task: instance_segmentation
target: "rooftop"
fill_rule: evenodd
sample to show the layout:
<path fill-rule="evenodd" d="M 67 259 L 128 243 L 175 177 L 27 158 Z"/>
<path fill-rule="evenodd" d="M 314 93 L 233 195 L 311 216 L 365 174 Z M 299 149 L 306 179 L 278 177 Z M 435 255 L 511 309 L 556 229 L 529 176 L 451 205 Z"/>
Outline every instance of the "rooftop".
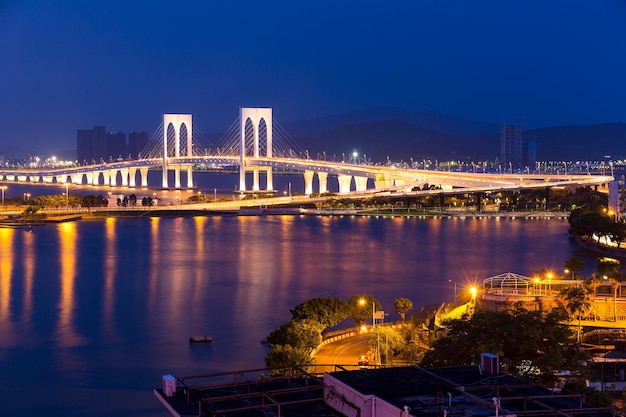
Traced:
<path fill-rule="evenodd" d="M 615 416 L 613 407 L 593 407 L 584 403 L 581 395 L 565 395 L 554 392 L 507 374 L 488 374 L 477 365 L 427 369 L 415 367 L 403 367 L 330 372 L 324 375 L 324 379 L 295 367 L 289 368 L 294 376 L 270 378 L 271 368 L 175 378 L 176 387 L 166 387 L 166 379 L 174 382 L 174 377 L 164 375 L 164 386 L 155 390 L 155 394 L 173 416 L 232 416 L 236 417 L 259 416 L 295 416 L 334 417 L 345 415 L 330 406 L 374 416 L 389 415 L 389 410 L 396 410 L 404 416 L 496 416 L 496 403 L 501 416 L 573 416 L 606 417 Z M 372 406 L 372 397 L 381 399 Z"/>

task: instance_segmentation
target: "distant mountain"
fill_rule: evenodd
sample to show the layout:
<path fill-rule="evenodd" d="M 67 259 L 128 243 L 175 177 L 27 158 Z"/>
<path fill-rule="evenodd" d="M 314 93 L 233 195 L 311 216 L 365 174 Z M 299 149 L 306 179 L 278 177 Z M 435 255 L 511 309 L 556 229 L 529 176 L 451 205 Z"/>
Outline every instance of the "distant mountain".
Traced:
<path fill-rule="evenodd" d="M 606 123 L 597 125 L 583 126 L 578 125 L 549 127 L 525 131 L 525 138 L 536 139 L 538 159 L 545 160 L 596 160 L 609 158 L 614 159 L 626 159 L 626 123 Z"/>
<path fill-rule="evenodd" d="M 349 160 L 352 151 L 357 151 L 361 159 L 365 153 L 367 159 L 376 162 L 384 161 L 388 158 L 395 161 L 402 160 L 409 161 L 412 157 L 415 161 L 425 159 L 456 160 L 475 159 L 489 152 L 491 160 L 499 154 L 499 134 L 479 133 L 468 135 L 458 135 L 448 134 L 428 129 L 400 120 L 382 120 L 364 123 L 341 126 L 329 131 L 294 138 L 295 142 L 303 148 L 309 150 L 310 158 L 317 158 L 317 153 L 326 152 L 326 156 L 338 160 L 344 157 Z"/>
<path fill-rule="evenodd" d="M 455 116 L 445 115 L 429 111 L 400 109 L 392 107 L 385 107 L 366 110 L 362 110 L 303 121 L 284 124 L 285 130 L 294 137 L 329 131 L 341 126 L 361 124 L 386 120 L 394 120 L 403 121 L 427 129 L 447 134 L 464 135 L 478 133 L 499 133 L 499 125 L 460 118 Z"/>
<path fill-rule="evenodd" d="M 338 158 L 355 150 L 375 162 L 385 161 L 388 157 L 392 160 L 417 160 L 426 159 L 474 161 L 483 160 L 493 161 L 500 156 L 500 140 L 499 127 L 483 123 L 484 130 L 480 130 L 481 122 L 476 122 L 477 129 L 471 130 L 472 122 L 468 122 L 466 130 L 459 127 L 438 127 L 431 124 L 429 128 L 403 119 L 381 119 L 358 123 L 339 124 L 340 119 L 338 115 L 333 121 L 336 126 L 328 130 L 294 137 L 294 141 L 307 150 L 312 158 L 317 157 L 317 153 L 326 152 L 327 156 Z M 577 160 L 622 159 L 626 158 L 626 123 L 607 123 L 589 126 L 559 126 L 535 129 L 524 131 L 524 139 L 537 141 L 537 160 Z M 381 115 L 385 116 L 387 112 L 383 111 Z"/>

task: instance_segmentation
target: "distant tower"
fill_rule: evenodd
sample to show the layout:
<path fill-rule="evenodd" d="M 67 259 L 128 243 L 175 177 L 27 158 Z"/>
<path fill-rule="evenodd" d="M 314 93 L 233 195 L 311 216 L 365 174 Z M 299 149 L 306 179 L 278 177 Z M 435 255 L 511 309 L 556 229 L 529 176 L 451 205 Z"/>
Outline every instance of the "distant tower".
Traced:
<path fill-rule="evenodd" d="M 501 124 L 501 162 L 506 163 L 511 163 L 514 165 L 518 165 L 522 163 L 522 148 L 523 142 L 522 135 L 523 129 L 522 125 L 513 125 Z"/>
<path fill-rule="evenodd" d="M 94 161 L 98 161 L 106 155 L 105 126 L 101 125 L 102 126 L 95 126 L 90 129 L 77 129 L 77 159 L 80 164 L 86 163 L 90 164 Z"/>
<path fill-rule="evenodd" d="M 107 158 L 114 160 L 114 161 L 121 157 L 122 158 L 127 158 L 127 151 L 126 134 L 122 132 L 108 132 L 106 135 L 106 152 Z M 105 162 L 108 161 L 106 158 L 102 158 Z"/>
<path fill-rule="evenodd" d="M 82 165 L 86 161 L 91 161 L 93 157 L 93 142 L 91 137 L 92 129 L 77 129 L 77 159 L 79 164 Z"/>
<path fill-rule="evenodd" d="M 147 155 L 140 155 L 143 150 L 147 147 L 149 140 L 148 132 L 143 131 L 139 132 L 135 131 L 128 134 L 128 151 L 132 158 L 139 159 L 141 156 L 144 157 Z"/>

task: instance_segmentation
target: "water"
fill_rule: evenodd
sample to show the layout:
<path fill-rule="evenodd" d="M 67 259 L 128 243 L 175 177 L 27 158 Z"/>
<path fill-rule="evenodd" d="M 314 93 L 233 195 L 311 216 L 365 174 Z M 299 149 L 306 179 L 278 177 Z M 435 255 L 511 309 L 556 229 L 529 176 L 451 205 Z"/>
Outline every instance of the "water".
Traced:
<path fill-rule="evenodd" d="M 168 416 L 151 392 L 165 374 L 186 375 L 263 367 L 266 348 L 260 343 L 269 332 L 290 319 L 289 309 L 310 297 L 338 296 L 346 299 L 355 294 L 374 294 L 393 320 L 393 299 L 407 296 L 416 306 L 452 300 L 454 288 L 449 279 L 460 282 L 475 281 L 509 271 L 528 275 L 543 267 L 561 271 L 565 261 L 575 255 L 582 256 L 591 271 L 597 263 L 595 255 L 584 252 L 567 239 L 568 222 L 561 220 L 447 219 L 271 216 L 263 217 L 197 217 L 179 218 L 99 219 L 33 228 L 32 232 L 16 229 L 0 229 L 0 375 L 4 383 L 0 395 L 0 416 Z M 207 334 L 214 338 L 213 344 L 188 344 L 189 335 Z"/>

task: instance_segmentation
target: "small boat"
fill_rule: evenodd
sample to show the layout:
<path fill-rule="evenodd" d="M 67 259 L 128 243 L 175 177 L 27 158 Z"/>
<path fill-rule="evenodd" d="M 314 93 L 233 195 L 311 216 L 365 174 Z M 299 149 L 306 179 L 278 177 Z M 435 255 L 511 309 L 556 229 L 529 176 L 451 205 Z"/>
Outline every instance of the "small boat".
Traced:
<path fill-rule="evenodd" d="M 208 336 L 192 336 L 188 338 L 190 342 L 212 342 L 212 337 Z"/>

